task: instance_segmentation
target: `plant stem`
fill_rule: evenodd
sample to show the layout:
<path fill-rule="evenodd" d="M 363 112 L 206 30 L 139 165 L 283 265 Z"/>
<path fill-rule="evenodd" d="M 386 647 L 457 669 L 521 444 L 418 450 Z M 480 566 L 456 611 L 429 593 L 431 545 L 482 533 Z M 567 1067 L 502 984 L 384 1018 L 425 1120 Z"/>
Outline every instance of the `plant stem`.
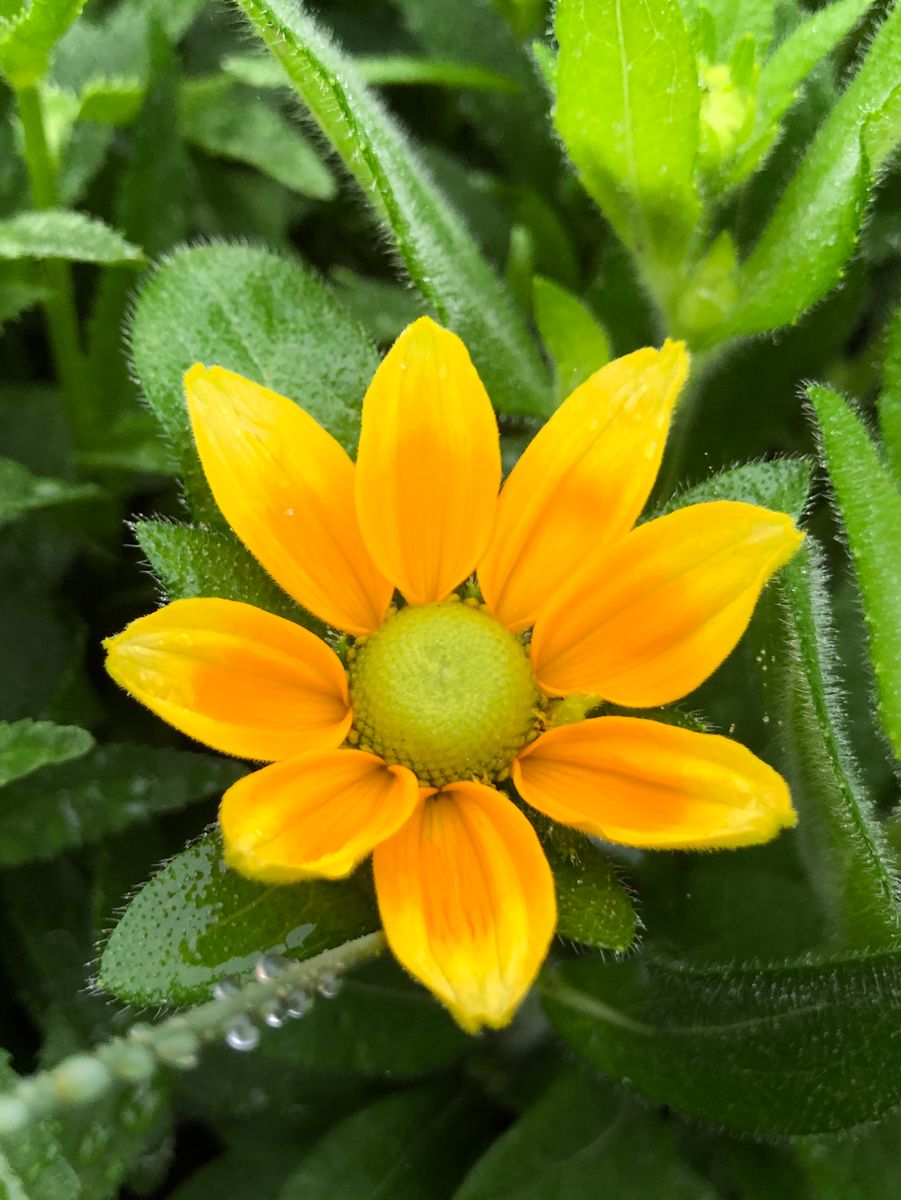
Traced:
<path fill-rule="evenodd" d="M 237 1019 L 248 1020 L 250 1014 L 262 1015 L 272 1004 L 290 1003 L 291 997 L 320 988 L 322 995 L 335 995 L 335 977 L 357 964 L 379 955 L 387 945 L 383 934 L 378 932 L 355 939 L 301 962 L 279 961 L 276 971 L 258 970 L 256 976 L 228 993 L 153 1025 L 136 1023 L 126 1036 L 115 1038 L 89 1052 L 74 1054 L 52 1069 L 20 1080 L 15 1088 L 0 1096 L 0 1136 L 13 1136 L 30 1124 L 63 1108 L 93 1103 L 116 1085 L 144 1086 L 162 1066 L 189 1069 L 197 1065 L 199 1047 L 224 1037 Z"/>
<path fill-rule="evenodd" d="M 52 354 L 76 443 L 83 433 L 87 414 L 84 408 L 85 386 L 85 366 L 80 346 L 72 275 L 68 264 L 58 259 L 47 259 L 42 266 L 49 292 L 43 303 Z M 37 210 L 51 209 L 59 205 L 56 169 L 48 146 L 40 94 L 36 84 L 17 89 L 16 96 L 23 132 L 24 156 L 34 205 Z"/>

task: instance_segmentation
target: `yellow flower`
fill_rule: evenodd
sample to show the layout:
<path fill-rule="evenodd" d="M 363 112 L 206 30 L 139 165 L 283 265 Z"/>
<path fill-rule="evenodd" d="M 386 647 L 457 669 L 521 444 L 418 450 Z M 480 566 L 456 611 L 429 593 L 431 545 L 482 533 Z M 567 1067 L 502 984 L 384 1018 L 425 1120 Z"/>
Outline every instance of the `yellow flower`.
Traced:
<path fill-rule="evenodd" d="M 107 641 L 109 672 L 127 691 L 172 725 L 216 750 L 271 764 L 237 782 L 224 796 L 219 815 L 228 863 L 249 877 L 272 882 L 344 877 L 372 852 L 377 896 L 386 936 L 395 956 L 470 1030 L 508 1023 L 544 960 L 556 921 L 553 878 L 532 825 L 498 785 L 509 777 L 528 806 L 589 834 L 636 847 L 705 849 L 763 842 L 796 820 L 783 778 L 741 746 L 718 736 L 618 714 L 562 724 L 563 715 L 585 713 L 591 698 L 632 709 L 676 702 L 710 675 L 739 641 L 762 587 L 803 540 L 788 516 L 748 504 L 721 502 L 694 505 L 632 529 L 657 474 L 674 403 L 687 371 L 687 353 L 679 342 L 638 351 L 605 366 L 574 392 L 534 438 L 502 488 L 498 430 L 489 399 L 461 340 L 427 318 L 406 329 L 381 364 L 365 397 L 356 466 L 331 435 L 293 402 L 220 367 L 193 366 L 184 379 L 196 445 L 213 495 L 235 533 L 290 596 L 350 639 L 345 660 L 306 628 L 245 604 L 214 598 L 175 601 Z M 476 571 L 482 604 L 471 584 L 463 601 L 455 592 Z"/>

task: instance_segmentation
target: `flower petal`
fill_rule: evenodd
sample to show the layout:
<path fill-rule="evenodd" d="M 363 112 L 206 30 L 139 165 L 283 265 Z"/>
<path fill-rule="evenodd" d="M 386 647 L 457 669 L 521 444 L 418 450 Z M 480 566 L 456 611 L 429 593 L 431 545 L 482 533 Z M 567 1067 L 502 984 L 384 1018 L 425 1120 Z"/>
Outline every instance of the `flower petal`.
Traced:
<path fill-rule="evenodd" d="M 386 936 L 396 958 L 446 1005 L 463 1028 L 474 1033 L 484 1026 L 501 1027 L 508 1023 L 534 980 L 544 958 L 557 921 L 553 878 L 535 833 L 525 816 L 505 797 L 490 787 L 473 782 L 458 782 L 436 792 L 423 792 L 423 803 L 399 832 L 376 848 L 374 859 L 376 890 Z"/>
<path fill-rule="evenodd" d="M 667 341 L 661 350 L 645 348 L 607 364 L 574 391 L 530 443 L 502 488 L 493 538 L 477 570 L 481 589 L 490 610 L 511 629 L 520 630 L 534 623 L 544 603 L 581 566 L 589 546 L 594 551 L 628 532 L 642 510 L 658 471 L 670 423 L 670 415 L 688 370 L 688 355 L 684 343 Z"/>
<path fill-rule="evenodd" d="M 651 707 L 675 701 L 693 690 L 720 665 L 744 633 L 761 590 L 773 573 L 789 559 L 804 539 L 787 515 L 748 504 L 720 501 L 687 507 L 639 527 L 600 556 L 594 557 L 544 608 L 533 632 L 531 650 L 533 669 L 544 690 L 553 694 L 590 693 L 625 707 Z"/>
<path fill-rule="evenodd" d="M 236 782 L 224 795 L 219 812 L 227 864 L 247 876 L 269 883 L 287 883 L 313 877 L 336 879 L 347 875 L 380 843 L 407 822 L 419 799 L 419 785 L 413 773 L 403 766 L 388 766 L 377 756 L 348 748 L 309 753 L 258 771 Z"/>
<path fill-rule="evenodd" d="M 523 751 L 513 767 L 514 786 L 528 803 L 554 820 L 607 840 L 636 847 L 666 849 L 713 849 L 766 842 L 797 821 L 786 783 L 779 774 L 739 744 L 721 736 L 696 732 L 648 720 L 623 717 L 602 717 L 549 730 Z"/>
<path fill-rule="evenodd" d="M 491 535 L 501 474 L 498 431 L 490 401 L 462 340 L 428 318 L 420 318 L 400 335 L 377 371 L 365 397 L 356 476 L 357 512 L 365 543 L 378 566 L 412 604 L 424 604 L 442 600 L 473 571 Z"/>
<path fill-rule="evenodd" d="M 244 758 L 267 761 L 284 759 L 311 750 L 339 745 L 350 729 L 351 715 L 346 676 L 337 655 L 317 637 L 297 624 L 242 603 L 221 599 L 183 599 L 129 624 L 123 632 L 105 641 L 108 673 L 131 695 L 180 731 L 222 752 Z"/>
<path fill-rule="evenodd" d="M 197 449 L 215 500 L 231 527 L 266 570 L 298 602 L 332 626 L 356 634 L 370 633 L 378 626 L 391 600 L 392 588 L 375 567 L 363 543 L 355 515 L 353 463 L 339 443 L 310 416 L 290 400 L 223 368 L 196 365 L 185 375 L 185 389 Z"/>

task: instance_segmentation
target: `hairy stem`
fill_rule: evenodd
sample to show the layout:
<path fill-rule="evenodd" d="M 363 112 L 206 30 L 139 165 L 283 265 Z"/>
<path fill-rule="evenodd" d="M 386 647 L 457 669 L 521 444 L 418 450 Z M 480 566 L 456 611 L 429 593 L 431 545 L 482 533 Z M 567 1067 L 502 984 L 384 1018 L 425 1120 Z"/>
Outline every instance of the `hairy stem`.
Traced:
<path fill-rule="evenodd" d="M 200 1005 L 155 1024 L 135 1024 L 125 1036 L 113 1039 L 91 1051 L 70 1056 L 54 1068 L 21 1080 L 14 1089 L 0 1096 L 0 1137 L 15 1134 L 33 1121 L 47 1117 L 60 1109 L 95 1102 L 116 1085 L 141 1086 L 162 1067 L 189 1069 L 197 1064 L 200 1047 L 223 1038 L 238 1020 L 265 1014 L 273 1005 L 297 1003 L 297 996 L 320 989 L 323 995 L 332 994 L 336 977 L 359 963 L 377 956 L 387 945 L 383 934 L 379 931 L 348 942 L 301 962 L 281 961 L 275 971 L 267 972 L 264 956 L 255 978 Z"/>

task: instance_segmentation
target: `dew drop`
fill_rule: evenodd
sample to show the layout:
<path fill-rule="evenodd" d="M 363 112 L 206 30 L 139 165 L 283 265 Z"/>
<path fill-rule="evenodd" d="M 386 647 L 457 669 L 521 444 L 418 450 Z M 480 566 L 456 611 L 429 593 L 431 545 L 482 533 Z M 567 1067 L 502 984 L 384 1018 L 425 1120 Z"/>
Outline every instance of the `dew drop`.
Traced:
<path fill-rule="evenodd" d="M 288 994 L 285 999 L 284 1010 L 286 1017 L 293 1019 L 303 1018 L 312 1008 L 315 999 L 310 993 L 303 989 L 296 989 Z"/>
<path fill-rule="evenodd" d="M 341 988 L 341 981 L 338 975 L 333 972 L 325 972 L 319 979 L 317 985 L 317 990 L 320 996 L 326 999 L 330 999 L 337 996 Z"/>
<path fill-rule="evenodd" d="M 285 1021 L 286 1017 L 286 1013 L 280 1000 L 273 998 L 261 1007 L 260 1014 L 264 1022 L 271 1028 L 276 1029 L 281 1028 Z"/>
<path fill-rule="evenodd" d="M 236 981 L 231 978 L 225 978 L 215 983 L 212 988 L 212 995 L 215 1000 L 225 1000 L 235 995 L 239 989 Z"/>
<path fill-rule="evenodd" d="M 286 957 L 269 952 L 262 954 L 254 968 L 256 979 L 261 982 L 268 982 L 278 980 L 290 964 Z"/>
<path fill-rule="evenodd" d="M 243 1052 L 250 1051 L 256 1048 L 259 1043 L 260 1037 L 259 1031 L 250 1018 L 246 1015 L 241 1015 L 232 1022 L 226 1031 L 225 1040 L 228 1046 L 235 1050 Z"/>

